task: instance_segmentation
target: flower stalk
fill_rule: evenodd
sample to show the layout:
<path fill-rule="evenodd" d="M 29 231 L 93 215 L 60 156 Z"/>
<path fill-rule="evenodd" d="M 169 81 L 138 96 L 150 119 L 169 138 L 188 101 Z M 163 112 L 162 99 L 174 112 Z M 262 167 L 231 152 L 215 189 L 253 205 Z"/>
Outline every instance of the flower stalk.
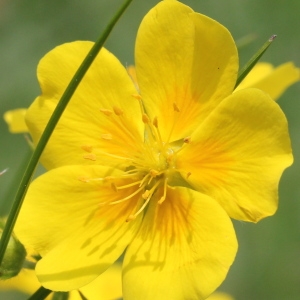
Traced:
<path fill-rule="evenodd" d="M 44 287 L 41 286 L 35 293 L 28 298 L 28 300 L 40 300 L 45 299 L 51 292 L 52 294 L 52 291 L 44 288 Z"/>

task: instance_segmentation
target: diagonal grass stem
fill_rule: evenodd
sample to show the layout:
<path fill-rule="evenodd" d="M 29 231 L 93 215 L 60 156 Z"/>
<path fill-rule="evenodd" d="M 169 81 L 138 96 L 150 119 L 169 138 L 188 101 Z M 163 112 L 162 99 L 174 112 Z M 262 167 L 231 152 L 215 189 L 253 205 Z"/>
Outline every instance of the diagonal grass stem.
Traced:
<path fill-rule="evenodd" d="M 15 200 L 10 211 L 0 242 L 0 265 L 1 265 L 8 243 L 21 208 L 22 204 L 38 162 L 45 147 L 54 129 L 67 105 L 82 79 L 99 52 L 107 38 L 121 16 L 132 1 L 133 0 L 125 0 L 124 2 L 117 12 L 113 17 L 98 40 L 94 45 L 82 63 L 69 84 L 61 98 L 48 123 L 32 155 L 28 164 L 16 195 Z"/>
<path fill-rule="evenodd" d="M 241 70 L 239 71 L 238 78 L 236 82 L 235 89 L 240 84 L 252 69 L 268 48 L 277 36 L 276 35 L 272 35 L 264 44 L 253 56 Z"/>

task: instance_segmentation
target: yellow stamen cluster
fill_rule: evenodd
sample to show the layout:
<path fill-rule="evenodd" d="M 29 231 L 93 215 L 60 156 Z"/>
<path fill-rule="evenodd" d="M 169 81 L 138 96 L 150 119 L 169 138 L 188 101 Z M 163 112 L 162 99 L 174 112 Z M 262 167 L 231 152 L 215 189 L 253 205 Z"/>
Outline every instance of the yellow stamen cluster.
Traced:
<path fill-rule="evenodd" d="M 176 168 L 176 154 L 181 148 L 175 150 L 170 146 L 168 141 L 163 141 L 159 128 L 159 123 L 157 117 L 151 119 L 144 110 L 141 97 L 138 94 L 133 96 L 139 101 L 141 110 L 141 120 L 145 126 L 145 139 L 141 147 L 136 147 L 141 150 L 128 156 L 122 156 L 109 153 L 105 151 L 101 151 L 95 147 L 88 145 L 81 146 L 87 154 L 83 155 L 85 159 L 96 161 L 98 157 L 108 157 L 113 160 L 115 165 L 121 165 L 123 170 L 122 175 L 117 177 L 111 176 L 107 176 L 103 178 L 80 178 L 82 182 L 99 181 L 105 183 L 110 182 L 111 189 L 117 193 L 118 191 L 135 187 L 134 191 L 130 193 L 125 197 L 115 200 L 110 200 L 99 204 L 99 206 L 112 205 L 119 204 L 129 200 L 138 195 L 143 201 L 142 205 L 136 208 L 134 212 L 128 216 L 127 221 L 134 220 L 147 206 L 155 193 L 160 189 L 160 197 L 157 203 L 161 204 L 166 200 L 167 196 L 168 183 L 174 174 L 179 171 Z M 116 125 L 121 127 L 121 118 L 123 122 L 124 114 L 123 110 L 113 105 L 112 109 L 101 108 L 100 111 Z M 100 138 L 109 142 L 113 140 L 113 135 L 109 133 L 103 133 Z M 133 181 L 124 185 L 117 185 L 118 179 L 130 179 Z M 190 143 L 190 137 L 185 137 L 182 142 L 183 145 Z M 178 106 L 174 102 L 173 106 L 174 112 L 180 112 Z M 188 173 L 187 178 L 191 175 Z"/>

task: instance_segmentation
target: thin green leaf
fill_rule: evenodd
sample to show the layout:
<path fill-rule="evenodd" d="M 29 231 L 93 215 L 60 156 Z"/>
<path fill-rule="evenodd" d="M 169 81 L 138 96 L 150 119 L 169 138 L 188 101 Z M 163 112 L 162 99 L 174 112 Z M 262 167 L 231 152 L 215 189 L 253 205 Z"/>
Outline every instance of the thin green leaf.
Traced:
<path fill-rule="evenodd" d="M 276 35 L 272 35 L 268 40 L 268 41 L 264 43 L 264 44 L 254 55 L 240 71 L 238 75 L 238 78 L 236 82 L 235 88 L 240 84 L 252 69 L 258 61 L 268 48 L 277 36 Z"/>
<path fill-rule="evenodd" d="M 116 14 L 115 14 L 98 40 L 94 45 L 73 77 L 61 98 L 48 123 L 32 155 L 17 192 L 16 197 L 8 217 L 0 242 L 0 264 L 1 264 L 11 235 L 29 185 L 31 181 L 32 177 L 41 155 L 57 123 L 68 103 L 85 74 L 96 57 L 113 28 L 121 16 L 132 1 L 133 0 L 125 0 L 125 1 Z"/>

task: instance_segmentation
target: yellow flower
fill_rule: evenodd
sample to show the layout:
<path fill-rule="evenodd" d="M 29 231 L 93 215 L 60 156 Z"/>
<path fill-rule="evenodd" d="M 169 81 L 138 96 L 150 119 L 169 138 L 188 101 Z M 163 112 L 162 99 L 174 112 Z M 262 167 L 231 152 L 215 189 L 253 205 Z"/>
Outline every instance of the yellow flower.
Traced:
<path fill-rule="evenodd" d="M 95 280 L 91 283 L 81 288 L 80 293 L 84 295 L 86 299 L 93 300 L 108 300 L 117 299 L 122 296 L 121 277 L 121 268 L 119 264 L 114 264 L 100 276 Z M 17 276 L 11 279 L 0 281 L 0 292 L 4 290 L 14 290 L 21 291 L 26 294 L 31 295 L 40 287 L 40 283 L 36 277 L 34 270 L 24 269 Z M 74 290 L 70 292 L 68 300 L 82 300 L 82 298 L 79 293 L 79 292 Z M 45 299 L 53 299 L 53 293 Z"/>
<path fill-rule="evenodd" d="M 275 100 L 277 100 L 289 86 L 297 82 L 299 82 L 300 78 L 299 68 L 296 68 L 293 63 L 289 62 L 283 64 L 275 68 L 270 64 L 265 62 L 256 64 L 255 66 L 247 76 L 241 83 L 236 90 L 252 87 L 260 89 L 266 92 Z"/>
<path fill-rule="evenodd" d="M 103 48 L 81 83 L 51 138 L 41 161 L 50 171 L 35 180 L 29 189 L 15 232 L 25 243 L 33 246 L 42 256 L 36 267 L 37 276 L 46 288 L 64 291 L 76 289 L 92 281 L 108 267 L 125 251 L 123 266 L 123 299 L 204 299 L 223 281 L 236 254 L 237 243 L 230 217 L 255 222 L 276 212 L 278 182 L 284 169 L 292 163 L 292 158 L 286 120 L 278 105 L 263 92 L 257 89 L 246 89 L 233 93 L 238 70 L 238 54 L 233 40 L 228 30 L 215 21 L 176 1 L 166 0 L 161 2 L 146 15 L 139 28 L 135 47 L 136 72 L 139 88 L 139 95 L 125 69 L 113 55 Z M 43 58 L 38 67 L 38 75 L 42 93 L 30 107 L 26 117 L 33 140 L 37 142 L 51 114 L 72 76 L 93 44 L 89 42 L 75 42 L 57 47 Z"/>
<path fill-rule="evenodd" d="M 276 100 L 284 93 L 287 88 L 295 83 L 300 81 L 300 77 L 299 68 L 296 68 L 292 62 L 288 62 L 274 68 L 272 64 L 265 62 L 257 63 L 253 69 L 236 89 L 235 91 L 251 87 L 260 89 L 266 92 L 275 100 Z M 9 126 L 10 133 L 21 133 L 28 132 L 28 129 L 24 119 L 26 113 L 26 109 L 16 109 L 5 112 L 4 119 Z M 128 66 L 127 71 L 134 83 L 138 90 L 138 85 L 136 75 L 135 66 Z"/>

